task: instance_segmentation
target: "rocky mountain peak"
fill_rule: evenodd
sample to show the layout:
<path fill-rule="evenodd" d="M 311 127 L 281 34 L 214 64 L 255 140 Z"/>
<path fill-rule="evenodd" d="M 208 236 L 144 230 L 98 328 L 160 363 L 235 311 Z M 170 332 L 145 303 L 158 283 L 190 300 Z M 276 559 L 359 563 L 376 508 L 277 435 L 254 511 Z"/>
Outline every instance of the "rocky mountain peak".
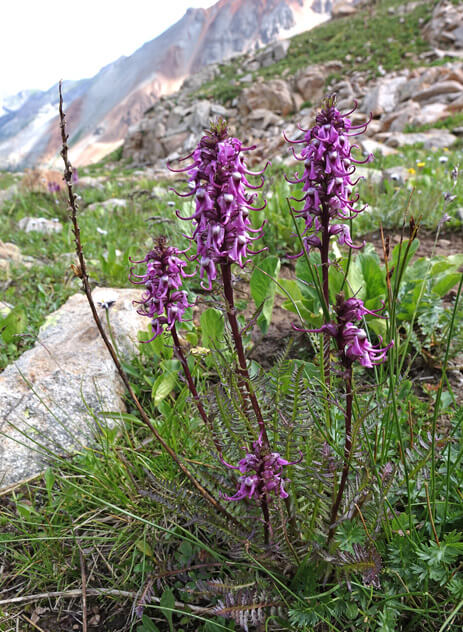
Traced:
<path fill-rule="evenodd" d="M 123 57 L 101 69 L 95 77 L 76 83 L 76 87 L 65 95 L 66 106 L 72 114 L 72 125 L 70 131 L 71 155 L 75 165 L 84 164 L 99 159 L 121 144 L 130 126 L 140 120 L 143 114 L 162 95 L 174 92 L 187 77 L 207 66 L 247 51 L 258 49 L 278 39 L 310 28 L 329 18 L 330 0 L 221 0 L 207 9 L 188 9 L 183 18 L 159 36 L 144 45 L 129 57 Z M 0 168 L 25 168 L 39 164 L 49 166 L 58 155 L 59 147 L 56 111 L 57 88 L 53 88 L 46 92 L 37 93 L 26 99 L 13 112 L 9 111 L 0 117 Z"/>

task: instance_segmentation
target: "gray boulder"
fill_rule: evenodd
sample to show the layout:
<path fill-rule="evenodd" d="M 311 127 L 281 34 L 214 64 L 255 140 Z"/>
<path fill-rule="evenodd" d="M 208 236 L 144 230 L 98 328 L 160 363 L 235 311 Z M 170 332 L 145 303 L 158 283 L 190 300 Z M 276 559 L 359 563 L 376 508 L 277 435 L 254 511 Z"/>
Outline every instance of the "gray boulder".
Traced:
<path fill-rule="evenodd" d="M 386 144 L 391 147 L 400 147 L 408 145 L 412 145 L 422 143 L 425 149 L 430 149 L 435 148 L 437 149 L 451 146 L 456 142 L 457 138 L 456 136 L 445 130 L 434 129 L 426 132 L 410 133 L 399 133 L 399 132 L 391 134 L 386 141 Z"/>
<path fill-rule="evenodd" d="M 18 223 L 18 228 L 25 231 L 26 233 L 33 232 L 37 232 L 45 234 L 51 234 L 61 232 L 62 228 L 62 224 L 56 219 L 49 220 L 49 219 L 41 217 L 23 217 Z"/>
<path fill-rule="evenodd" d="M 46 467 L 50 453 L 65 455 L 82 448 L 106 424 L 115 422 L 118 413 L 125 410 L 123 401 L 124 387 L 94 323 L 86 298 L 83 294 L 75 294 L 59 309 L 48 317 L 39 334 L 36 344 L 0 374 L 0 487 L 5 487 L 38 473 Z M 137 348 L 137 331 L 147 328 L 147 319 L 138 315 L 132 301 L 140 296 L 140 292 L 130 289 L 118 289 L 96 288 L 92 294 L 106 329 L 105 306 L 114 301 L 109 308 L 110 323 L 122 358 L 136 354 Z M 114 411 L 114 418 L 111 422 L 102 415 L 103 411 Z"/>
<path fill-rule="evenodd" d="M 127 208 L 127 199 L 121 198 L 111 198 L 101 202 L 95 202 L 89 205 L 87 209 L 92 211 L 101 208 L 105 210 L 114 210 L 120 208 Z"/>
<path fill-rule="evenodd" d="M 407 81 L 403 75 L 398 77 L 388 78 L 381 79 L 379 83 L 371 90 L 366 94 L 360 110 L 367 113 L 371 112 L 374 117 L 386 113 L 392 112 L 396 107 L 399 100 L 399 88 Z"/>

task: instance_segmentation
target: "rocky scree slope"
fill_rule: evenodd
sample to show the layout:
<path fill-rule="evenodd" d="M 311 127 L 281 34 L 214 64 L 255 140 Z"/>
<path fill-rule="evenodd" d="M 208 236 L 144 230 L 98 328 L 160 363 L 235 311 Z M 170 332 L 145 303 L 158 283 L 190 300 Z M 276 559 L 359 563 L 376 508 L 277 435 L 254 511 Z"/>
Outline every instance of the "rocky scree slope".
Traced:
<path fill-rule="evenodd" d="M 123 157 L 139 165 L 151 164 L 158 167 L 191 151 L 212 117 L 223 116 L 229 123 L 231 130 L 247 144 L 258 144 L 258 153 L 254 152 L 254 159 L 281 158 L 284 147 L 283 132 L 294 138 L 302 134 L 297 125 L 309 127 L 320 100 L 327 94 L 335 92 L 338 98 L 338 107 L 350 109 L 355 101 L 359 106 L 353 120 L 363 121 L 371 114 L 373 119 L 362 142 L 365 151 L 379 150 L 388 154 L 399 146 L 423 142 L 427 148 L 451 146 L 463 132 L 461 125 L 449 130 L 431 130 L 409 134 L 411 128 L 429 127 L 463 111 L 463 32 L 458 25 L 463 23 L 463 4 L 439 3 L 435 8 L 429 21 L 422 25 L 422 33 L 429 45 L 428 49 L 408 59 L 410 66 L 386 72 L 380 64 L 375 77 L 369 69 L 356 70 L 356 65 L 362 66 L 363 59 L 341 60 L 336 59 L 299 68 L 294 74 L 289 73 L 290 61 L 281 75 L 267 80 L 260 71 L 271 77 L 272 67 L 280 68 L 282 59 L 291 55 L 292 41 L 277 42 L 256 54 L 249 53 L 240 58 L 235 85 L 237 96 L 224 103 L 205 98 L 198 99 L 198 94 L 204 95 L 225 70 L 218 65 L 211 65 L 186 80 L 179 92 L 160 99 L 128 133 L 123 148 Z M 402 22 L 411 5 L 389 7 L 388 13 Z M 445 50 L 438 48 L 446 43 Z"/>

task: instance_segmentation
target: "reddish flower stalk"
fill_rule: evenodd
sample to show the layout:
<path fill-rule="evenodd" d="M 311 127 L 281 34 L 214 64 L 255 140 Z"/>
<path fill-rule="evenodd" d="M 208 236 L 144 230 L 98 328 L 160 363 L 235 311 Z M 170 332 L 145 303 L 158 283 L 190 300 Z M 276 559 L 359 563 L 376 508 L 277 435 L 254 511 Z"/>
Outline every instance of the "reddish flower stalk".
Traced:
<path fill-rule="evenodd" d="M 142 306 L 138 311 L 142 315 L 150 317 L 153 336 L 148 342 L 152 341 L 166 329 L 170 331 L 173 340 L 175 354 L 180 362 L 195 404 L 202 419 L 211 432 L 214 443 L 218 453 L 222 455 L 222 448 L 214 430 L 213 425 L 206 412 L 197 391 L 194 380 L 189 369 L 187 360 L 183 352 L 176 330 L 176 323 L 182 322 L 185 310 L 190 306 L 187 300 L 186 292 L 181 290 L 182 280 L 186 275 L 183 268 L 188 264 L 177 256 L 183 253 L 175 248 L 167 245 L 166 237 L 160 237 L 155 246 L 143 260 L 131 262 L 138 264 L 146 263 L 146 270 L 144 274 L 135 274 L 132 267 L 130 271 L 130 280 L 137 285 L 145 285 L 145 290 L 140 301 L 134 301 Z"/>
<path fill-rule="evenodd" d="M 186 157 L 194 159 L 190 165 L 178 171 L 188 173 L 190 189 L 183 197 L 195 196 L 195 213 L 186 219 L 177 214 L 181 219 L 193 221 L 194 230 L 190 238 L 197 245 L 197 255 L 192 259 L 199 259 L 200 278 L 207 281 L 205 288 L 210 290 L 220 267 L 227 315 L 238 359 L 239 387 L 245 407 L 245 413 L 249 418 L 252 409 L 258 426 L 259 446 L 263 460 L 271 453 L 270 444 L 260 406 L 250 380 L 241 334 L 236 314 L 231 271 L 232 262 L 244 267 L 248 254 L 257 254 L 248 247 L 262 235 L 262 226 L 257 229 L 252 229 L 249 213 L 263 209 L 266 204 L 259 208 L 254 207 L 256 192 L 248 193 L 247 189 L 256 190 L 263 186 L 263 171 L 254 174 L 247 169 L 242 154 L 252 148 L 244 148 L 239 140 L 228 135 L 225 121 L 219 120 L 201 140 L 194 152 Z M 268 490 L 264 490 L 258 497 L 263 513 L 265 542 L 269 544 L 271 529 L 268 502 Z M 261 183 L 252 186 L 248 179 L 249 175 L 261 176 Z"/>
<path fill-rule="evenodd" d="M 354 362 L 358 361 L 361 366 L 371 368 L 385 361 L 388 349 L 393 345 L 393 340 L 383 348 L 372 347 L 365 330 L 355 325 L 353 321 L 360 321 L 367 314 L 379 317 L 379 310 L 367 310 L 362 301 L 354 297 L 346 300 L 341 293 L 337 298 L 337 303 L 335 309 L 338 321 L 325 324 L 320 328 L 306 331 L 322 333 L 335 339 L 341 364 L 344 368 L 343 375 L 345 382 L 346 407 L 345 412 L 345 438 L 343 467 L 339 487 L 331 509 L 328 543 L 333 538 L 336 527 L 336 520 L 348 477 L 352 448 L 352 407 L 353 403 L 352 380 L 352 369 Z"/>

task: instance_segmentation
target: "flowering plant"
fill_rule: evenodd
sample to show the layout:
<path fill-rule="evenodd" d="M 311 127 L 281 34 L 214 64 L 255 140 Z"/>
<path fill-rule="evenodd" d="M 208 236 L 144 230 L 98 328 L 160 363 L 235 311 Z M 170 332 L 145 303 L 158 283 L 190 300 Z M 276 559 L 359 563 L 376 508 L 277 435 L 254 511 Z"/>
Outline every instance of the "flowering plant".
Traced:
<path fill-rule="evenodd" d="M 187 166 L 173 171 L 187 174 L 189 190 L 185 193 L 175 192 L 182 197 L 194 197 L 195 209 L 191 216 L 185 217 L 177 210 L 179 219 L 193 222 L 193 231 L 189 238 L 196 250 L 188 259 L 198 261 L 200 282 L 204 289 L 211 290 L 219 274 L 224 295 L 225 309 L 236 354 L 237 395 L 241 402 L 243 419 L 247 428 L 246 455 L 234 466 L 224 458 L 225 445 L 219 429 L 198 394 L 193 376 L 177 336 L 176 325 L 182 322 L 185 310 L 189 305 L 185 291 L 180 289 L 186 265 L 179 250 L 166 244 L 164 237 L 142 260 L 133 263 L 147 265 L 145 274 L 131 273 L 132 281 L 145 287 L 139 312 L 151 318 L 153 338 L 165 331 L 171 331 L 176 355 L 180 360 L 190 390 L 202 419 L 212 434 L 219 460 L 227 469 L 240 471 L 235 494 L 220 496 L 228 501 L 252 501 L 261 509 L 265 543 L 270 545 L 273 535 L 271 511 L 272 499 L 279 498 L 285 502 L 290 522 L 294 523 L 291 494 L 288 490 L 289 479 L 283 478 L 283 470 L 302 461 L 285 459 L 273 446 L 278 433 L 270 432 L 264 409 L 250 377 L 242 336 L 236 314 L 231 265 L 244 266 L 254 252 L 249 246 L 262 236 L 263 224 L 256 230 L 251 227 L 249 213 L 265 209 L 265 203 L 255 207 L 256 190 L 262 187 L 265 168 L 255 174 L 248 170 L 243 154 L 253 148 L 244 148 L 239 140 L 229 135 L 224 121 L 219 120 L 200 140 L 195 150 L 183 160 L 192 160 Z M 304 161 L 304 174 L 291 181 L 303 183 L 302 210 L 292 209 L 296 218 L 304 218 L 300 256 L 315 247 L 321 251 L 322 299 L 325 305 L 326 323 L 318 329 L 303 330 L 323 334 L 326 340 L 334 339 L 345 378 L 345 440 L 344 461 L 339 487 L 332 506 L 329 525 L 328 544 L 333 539 L 337 517 L 349 471 L 352 445 L 352 370 L 355 361 L 367 369 L 384 361 L 392 341 L 383 348 L 374 347 L 369 340 L 366 331 L 357 325 L 366 315 L 379 316 L 378 311 L 367 310 L 362 301 L 354 297 L 346 299 L 340 294 L 335 306 L 329 305 L 329 245 L 331 237 L 337 237 L 339 243 L 354 249 L 348 225 L 338 221 L 351 221 L 363 208 L 356 208 L 358 196 L 353 194 L 355 163 L 348 137 L 366 126 L 352 126 L 347 115 L 341 115 L 335 106 L 335 98 L 329 98 L 316 118 L 316 125 L 306 132 L 302 141 L 291 141 L 305 144 L 298 159 Z M 323 362 L 326 392 L 330 389 L 330 347 L 326 344 Z M 261 179 L 255 185 L 248 179 L 253 175 Z"/>

